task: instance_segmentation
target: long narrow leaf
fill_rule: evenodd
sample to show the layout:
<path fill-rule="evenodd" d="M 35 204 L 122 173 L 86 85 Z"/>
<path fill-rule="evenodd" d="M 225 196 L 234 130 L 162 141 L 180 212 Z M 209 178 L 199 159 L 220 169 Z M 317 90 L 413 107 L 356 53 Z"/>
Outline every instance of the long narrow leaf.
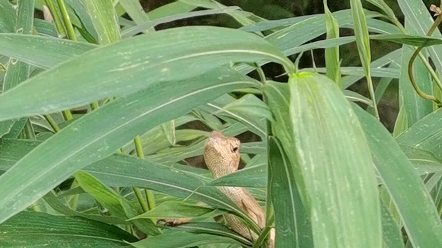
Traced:
<path fill-rule="evenodd" d="M 256 83 L 248 82 L 237 82 L 244 76 L 230 73 L 226 70 L 219 70 L 211 73 L 206 77 L 196 78 L 190 81 L 172 82 L 157 85 L 131 95 L 117 99 L 82 118 L 76 121 L 38 146 L 19 161 L 9 170 L 0 177 L 0 188 L 5 189 L 0 192 L 1 204 L 0 223 L 25 208 L 76 171 L 111 154 L 134 137 L 164 122 L 185 114 L 197 106 L 208 102 L 222 94 L 238 88 L 251 87 Z"/>
<path fill-rule="evenodd" d="M 80 106 L 84 104 L 110 96 L 130 94 L 155 83 L 185 79 L 200 75 L 214 68 L 236 61 L 254 61 L 262 59 L 266 59 L 282 64 L 290 71 L 294 71 L 293 64 L 271 45 L 255 35 L 236 30 L 212 27 L 185 27 L 147 34 L 95 49 L 32 78 L 0 96 L 0 120 L 10 119 L 40 113 L 49 113 Z"/>

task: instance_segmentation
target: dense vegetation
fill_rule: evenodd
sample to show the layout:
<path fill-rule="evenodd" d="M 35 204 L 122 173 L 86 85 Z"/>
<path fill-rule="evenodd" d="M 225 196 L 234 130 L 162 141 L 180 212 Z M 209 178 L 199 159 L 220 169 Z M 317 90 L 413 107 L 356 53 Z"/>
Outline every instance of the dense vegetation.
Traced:
<path fill-rule="evenodd" d="M 276 229 L 276 247 L 442 247 L 442 193 L 441 107 L 442 40 L 437 25 L 441 22 L 440 9 L 417 0 L 398 0 L 395 10 L 382 0 L 347 0 L 348 9 L 331 12 L 323 0 L 324 13 L 283 18 L 294 14 L 290 10 L 268 4 L 261 14 L 280 13 L 270 21 L 235 6 L 227 6 L 212 0 L 183 0 L 171 2 L 145 13 L 138 0 L 20 0 L 16 1 L 0 0 L 0 134 L 0 247 L 42 246 L 53 247 L 263 247 L 271 226 Z M 199 166 L 205 140 L 213 129 L 243 139 L 240 158 L 244 169 L 213 181 L 209 172 Z M 225 213 L 233 213 L 252 229 L 258 229 L 251 219 L 215 187 L 223 185 L 247 187 L 267 212 L 267 226 L 254 243 L 235 233 L 216 217 Z M 381 122 L 378 105 L 391 81 L 398 81 L 399 113 L 391 133 Z M 312 50 L 325 52 L 324 66 L 301 67 L 302 61 Z M 172 28 L 168 23 L 204 16 L 218 25 L 190 25 Z M 193 217 L 193 222 L 178 226 L 167 226 L 156 220 Z M 352 43 L 358 61 L 345 60 L 349 50 L 339 52 L 341 47 Z M 366 82 L 368 95 L 364 96 L 349 89 L 358 82 Z M 376 56 L 372 59 L 373 44 L 395 44 Z M 268 65 L 285 75 L 268 75 Z"/>

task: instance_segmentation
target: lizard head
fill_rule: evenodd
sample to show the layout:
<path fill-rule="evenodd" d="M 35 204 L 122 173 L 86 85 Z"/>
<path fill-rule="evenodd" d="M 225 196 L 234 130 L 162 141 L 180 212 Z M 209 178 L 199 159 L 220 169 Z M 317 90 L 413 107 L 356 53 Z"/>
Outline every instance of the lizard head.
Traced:
<path fill-rule="evenodd" d="M 217 131 L 213 131 L 210 136 L 205 145 L 204 152 L 204 159 L 207 166 L 212 173 L 215 179 L 216 178 L 229 174 L 238 170 L 238 166 L 240 161 L 240 155 L 239 151 L 240 145 L 240 141 L 233 137 L 225 137 L 222 133 Z"/>

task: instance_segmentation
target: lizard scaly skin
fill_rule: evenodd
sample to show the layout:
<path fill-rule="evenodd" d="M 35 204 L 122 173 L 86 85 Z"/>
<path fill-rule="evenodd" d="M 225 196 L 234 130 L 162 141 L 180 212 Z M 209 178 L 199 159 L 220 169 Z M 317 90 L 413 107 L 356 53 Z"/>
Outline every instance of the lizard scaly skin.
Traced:
<path fill-rule="evenodd" d="M 210 136 L 205 145 L 204 152 L 204 158 L 207 166 L 215 179 L 234 172 L 238 170 L 240 160 L 240 156 L 239 152 L 240 142 L 238 139 L 231 137 L 227 137 L 217 131 L 213 131 Z M 225 194 L 239 207 L 261 228 L 265 228 L 266 215 L 256 200 L 245 188 L 239 187 L 220 186 L 219 189 Z M 224 217 L 233 230 L 250 240 L 254 241 L 258 238 L 257 234 L 253 232 L 243 224 L 232 214 L 228 214 Z M 269 247 L 273 247 L 274 239 L 274 229 L 272 229 Z"/>

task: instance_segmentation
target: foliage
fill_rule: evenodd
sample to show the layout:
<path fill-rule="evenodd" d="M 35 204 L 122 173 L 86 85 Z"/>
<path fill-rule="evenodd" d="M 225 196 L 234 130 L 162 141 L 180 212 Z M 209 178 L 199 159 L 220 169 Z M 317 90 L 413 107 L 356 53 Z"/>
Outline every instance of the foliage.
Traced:
<path fill-rule="evenodd" d="M 228 7 L 211 0 L 182 0 L 173 2 L 145 14 L 138 0 L 54 1 L 19 1 L 13 5 L 7 0 L 0 0 L 0 53 L 2 93 L 0 97 L 0 171 L 0 246 L 109 247 L 255 247 L 264 246 L 270 227 L 276 228 L 276 247 L 442 247 L 441 194 L 442 159 L 439 122 L 442 113 L 437 105 L 418 96 L 409 79 L 410 68 L 418 88 L 440 100 L 441 92 L 438 74 L 442 73 L 442 39 L 438 30 L 431 38 L 425 35 L 433 24 L 428 8 L 420 1 L 397 0 L 405 20 L 405 27 L 398 21 L 394 11 L 382 0 L 368 0 L 378 11 L 366 11 L 359 0 L 349 0 L 350 9 L 330 13 L 324 0 L 325 13 L 270 21 L 233 6 Z M 241 149 L 244 169 L 216 180 L 206 170 L 182 164 L 201 155 L 210 130 L 219 130 L 232 137 L 251 132 L 259 140 L 243 142 Z M 252 220 L 216 188 L 221 185 L 247 187 L 267 211 L 267 226 L 254 244 L 213 218 L 228 212 L 237 215 L 248 227 L 256 227 Z M 393 78 L 399 80 L 400 110 L 393 133 L 388 132 L 378 119 L 377 104 Z M 158 30 L 158 25 L 192 17 L 225 14 L 241 25 L 239 29 L 207 26 L 191 26 Z M 316 49 L 326 49 L 326 68 L 300 68 L 287 57 Z M 339 47 L 356 42 L 362 67 L 341 64 Z M 372 61 L 370 41 L 400 43 L 400 48 Z M 286 83 L 268 79 L 261 66 L 270 63 L 278 64 L 288 76 Z M 370 99 L 347 89 L 361 78 L 367 79 Z M 161 218 L 194 218 L 190 223 L 173 227 L 161 225 Z M 34 18 L 34 10 L 43 10 L 43 5 L 49 8 L 54 21 Z M 407 67 L 416 46 L 423 48 L 413 67 Z M 340 37 L 341 28 L 352 28 L 355 35 Z M 371 77 L 381 79 L 375 88 Z"/>

